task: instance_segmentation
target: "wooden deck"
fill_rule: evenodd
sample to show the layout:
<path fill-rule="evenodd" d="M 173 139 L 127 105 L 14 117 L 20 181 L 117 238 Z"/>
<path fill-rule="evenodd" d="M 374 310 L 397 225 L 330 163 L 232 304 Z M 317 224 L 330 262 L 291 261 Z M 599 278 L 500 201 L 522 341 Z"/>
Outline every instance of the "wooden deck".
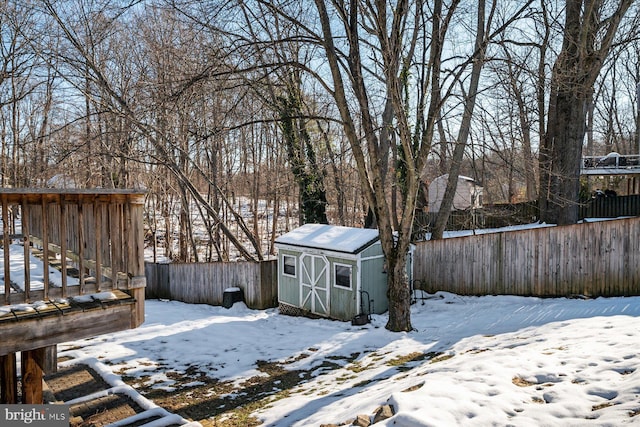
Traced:
<path fill-rule="evenodd" d="M 42 403 L 42 374 L 55 369 L 55 348 L 58 343 L 85 338 L 137 327 L 144 321 L 144 290 L 146 283 L 144 272 L 143 210 L 144 193 L 125 190 L 62 190 L 0 189 L 2 224 L 2 260 L 0 296 L 0 403 Z M 18 394 L 16 355 L 21 352 L 22 391 Z M 35 277 L 31 267 L 35 256 L 42 264 L 42 277 Z M 54 272 L 58 280 L 51 279 Z"/>
<path fill-rule="evenodd" d="M 600 176 L 613 175 L 636 175 L 640 174 L 640 155 L 620 155 L 617 153 L 611 153 L 606 156 L 583 156 L 582 160 L 581 175 L 596 175 Z"/>
<path fill-rule="evenodd" d="M 34 304 L 23 304 L 8 306 L 4 309 L 0 308 L 0 329 L 2 336 L 2 350 L 3 354 L 35 349 L 55 345 L 59 343 L 137 327 L 132 311 L 137 301 L 132 296 L 125 292 L 117 290 L 112 292 L 105 292 L 66 299 L 57 299 L 38 302 Z M 111 295 L 105 299 L 105 294 Z"/>

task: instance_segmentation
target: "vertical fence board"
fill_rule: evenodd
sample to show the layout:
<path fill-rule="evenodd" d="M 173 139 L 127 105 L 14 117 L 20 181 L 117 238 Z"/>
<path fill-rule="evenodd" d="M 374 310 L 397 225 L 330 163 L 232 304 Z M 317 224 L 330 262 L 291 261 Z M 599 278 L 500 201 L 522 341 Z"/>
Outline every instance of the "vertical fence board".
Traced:
<path fill-rule="evenodd" d="M 67 251 L 67 211 L 64 198 L 63 196 L 59 196 L 59 206 L 60 214 L 58 220 L 59 232 L 58 239 L 60 247 L 61 269 L 61 278 L 62 296 L 66 298 L 67 290 L 67 261 L 66 257 Z M 29 235 L 23 229 L 23 234 Z M 25 243 L 25 252 L 28 246 Z M 25 279 L 25 283 L 30 281 Z"/>
<path fill-rule="evenodd" d="M 42 236 L 41 234 L 43 245 L 42 251 L 43 271 L 44 295 L 45 300 L 48 296 L 49 284 L 49 233 L 50 235 L 49 226 L 49 219 L 48 204 L 45 198 L 42 198 Z M 25 288 L 31 284 L 29 283 L 25 283 Z"/>
<path fill-rule="evenodd" d="M 98 290 L 102 290 L 103 275 L 102 271 L 103 261 L 103 224 L 103 205 L 96 200 L 95 199 L 93 206 L 93 215 L 89 217 L 93 219 L 95 232 L 94 241 L 94 245 L 97 249 L 95 252 L 95 277 Z"/>
<path fill-rule="evenodd" d="M 85 241 L 84 237 L 85 233 L 84 228 L 84 212 L 83 205 L 81 202 L 77 207 L 78 211 L 77 220 L 77 236 L 75 242 L 77 248 L 78 260 L 78 272 L 79 276 L 80 292 L 83 293 L 85 292 L 85 285 L 84 252 L 84 245 L 81 243 Z"/>

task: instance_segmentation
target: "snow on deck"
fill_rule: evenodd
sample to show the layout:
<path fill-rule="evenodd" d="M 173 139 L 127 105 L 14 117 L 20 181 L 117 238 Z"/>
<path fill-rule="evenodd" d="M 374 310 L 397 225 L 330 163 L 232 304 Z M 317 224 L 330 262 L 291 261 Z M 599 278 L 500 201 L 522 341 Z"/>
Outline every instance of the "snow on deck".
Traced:
<path fill-rule="evenodd" d="M 25 291 L 25 276 L 24 247 L 20 244 L 16 243 L 12 243 L 9 248 L 10 256 L 10 277 L 13 284 L 22 291 Z M 42 269 L 42 261 L 30 253 L 30 290 L 34 291 L 44 289 L 44 273 Z M 62 287 L 62 277 L 61 272 L 53 267 L 49 267 L 49 282 L 51 287 Z M 0 294 L 4 294 L 4 285 L 2 285 L 4 278 L 4 249 L 0 247 Z M 78 286 L 79 282 L 78 278 L 67 276 L 67 286 Z"/>

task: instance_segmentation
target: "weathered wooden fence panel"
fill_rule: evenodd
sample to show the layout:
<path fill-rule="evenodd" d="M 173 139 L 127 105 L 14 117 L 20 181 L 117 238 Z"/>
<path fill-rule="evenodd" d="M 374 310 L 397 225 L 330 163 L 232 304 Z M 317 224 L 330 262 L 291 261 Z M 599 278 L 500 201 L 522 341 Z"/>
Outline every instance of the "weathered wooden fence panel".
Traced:
<path fill-rule="evenodd" d="M 230 287 L 237 287 L 242 289 L 247 306 L 256 309 L 263 309 L 277 306 L 277 260 L 259 262 L 224 262 L 202 263 L 176 263 L 160 264 L 146 263 L 145 270 L 147 279 L 146 298 L 165 298 L 190 303 L 201 303 L 213 305 L 221 305 L 223 301 L 224 290 Z"/>
<path fill-rule="evenodd" d="M 169 284 L 169 264 L 155 263 L 145 263 L 145 273 L 147 284 L 145 295 L 147 299 L 171 299 L 171 292 Z"/>
<path fill-rule="evenodd" d="M 557 297 L 576 295 L 601 296 L 619 296 L 640 295 L 640 217 L 556 227 L 549 227 L 507 232 L 502 232 L 431 241 L 419 242 L 414 255 L 414 275 L 416 287 L 430 292 L 445 291 L 463 295 L 497 295 L 504 294 L 530 296 Z"/>

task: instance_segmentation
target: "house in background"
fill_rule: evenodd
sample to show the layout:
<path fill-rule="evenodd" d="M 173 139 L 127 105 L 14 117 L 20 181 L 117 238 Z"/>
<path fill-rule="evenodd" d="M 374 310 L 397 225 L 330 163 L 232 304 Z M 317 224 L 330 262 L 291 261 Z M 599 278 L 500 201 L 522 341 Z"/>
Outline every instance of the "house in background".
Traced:
<path fill-rule="evenodd" d="M 386 265 L 377 230 L 317 224 L 306 224 L 277 238 L 275 244 L 278 249 L 278 299 L 280 310 L 283 314 L 300 315 L 313 315 L 346 321 L 355 319 L 358 315 L 380 314 L 388 310 Z M 412 275 L 412 251 L 408 261 L 408 272 L 410 280 Z"/>
<path fill-rule="evenodd" d="M 472 178 L 464 176 L 458 176 L 457 186 L 452 206 L 452 210 L 478 209 L 482 207 L 483 187 Z M 428 188 L 429 200 L 429 212 L 439 212 L 440 208 L 445 192 L 449 175 L 445 174 L 436 178 L 430 183 Z"/>

